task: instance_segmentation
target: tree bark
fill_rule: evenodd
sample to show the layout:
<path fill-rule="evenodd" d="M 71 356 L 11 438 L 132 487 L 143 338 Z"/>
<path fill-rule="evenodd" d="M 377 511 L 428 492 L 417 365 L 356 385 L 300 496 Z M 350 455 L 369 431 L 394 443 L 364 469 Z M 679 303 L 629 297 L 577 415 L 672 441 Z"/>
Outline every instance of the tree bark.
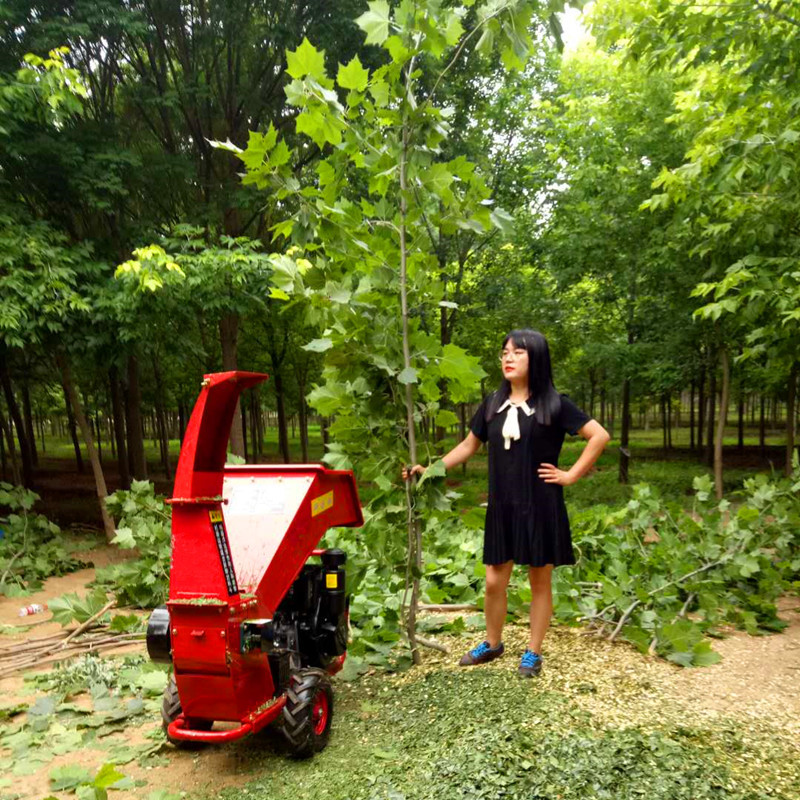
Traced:
<path fill-rule="evenodd" d="M 289 446 L 288 429 L 285 407 L 285 401 L 282 374 L 280 367 L 276 368 L 273 362 L 273 384 L 276 395 L 276 406 L 278 421 L 278 429 L 279 449 L 284 463 L 291 463 L 291 458 Z"/>
<path fill-rule="evenodd" d="M 795 410 L 798 375 L 800 372 L 800 362 L 794 362 L 790 370 L 787 400 L 786 441 L 785 468 L 785 474 L 788 478 L 792 473 L 792 465 L 795 442 L 795 420 L 796 414 Z"/>
<path fill-rule="evenodd" d="M 620 449 L 619 472 L 618 479 L 620 483 L 625 484 L 629 483 L 629 466 L 630 456 L 629 443 L 630 421 L 630 378 L 625 378 L 623 385 Z"/>
<path fill-rule="evenodd" d="M 704 437 L 705 411 L 705 405 L 706 401 L 705 392 L 705 377 L 706 379 L 705 367 L 700 372 L 698 391 L 698 408 L 697 431 L 697 452 L 702 454 Z"/>
<path fill-rule="evenodd" d="M 12 482 L 15 486 L 21 484 L 21 476 L 11 427 L 6 417 L 2 412 L 2 408 L 0 406 L 0 427 L 2 435 L 6 442 L 11 466 Z M 6 450 L 4 447 L 3 452 L 3 469 L 4 477 L 6 468 L 5 459 L 5 454 Z"/>
<path fill-rule="evenodd" d="M 299 380 L 299 404 L 298 408 L 299 422 L 299 431 L 303 464 L 309 464 L 308 430 L 308 419 L 307 408 L 305 398 L 305 384 Z"/>
<path fill-rule="evenodd" d="M 69 398 L 66 386 L 62 384 L 62 388 L 64 397 L 65 407 L 67 418 L 68 429 L 73 446 L 77 469 L 79 474 L 84 474 L 84 464 L 79 440 L 77 434 L 77 428 L 71 404 Z"/>
<path fill-rule="evenodd" d="M 722 368 L 722 384 L 719 416 L 714 447 L 714 472 L 716 496 L 719 501 L 723 498 L 723 452 L 724 434 L 727 418 L 730 387 L 730 375 L 729 358 L 727 348 L 723 346 L 720 353 L 720 357 Z"/>
<path fill-rule="evenodd" d="M 138 358 L 132 354 L 128 359 L 127 371 L 128 383 L 126 398 L 126 421 L 127 441 L 132 477 L 138 480 L 147 480 L 147 467 L 144 449 L 144 438 L 141 414 L 141 395 L 139 375 L 140 374 Z"/>
<path fill-rule="evenodd" d="M 91 466 L 94 474 L 97 495 L 100 507 L 106 537 L 109 542 L 115 537 L 115 525 L 106 506 L 107 489 L 102 469 L 94 443 L 91 431 L 82 409 L 76 388 L 73 383 L 69 364 L 66 356 L 62 353 L 58 353 L 56 359 L 61 373 L 62 381 L 73 410 L 74 415 L 83 436 Z"/>
<path fill-rule="evenodd" d="M 16 429 L 17 439 L 19 446 L 22 471 L 22 481 L 24 486 L 29 489 L 34 489 L 33 465 L 22 416 L 14 394 L 4 355 L 0 353 L 0 378 L 10 419 L 9 426 Z"/>
<path fill-rule="evenodd" d="M 716 369 L 712 368 L 709 382 L 708 401 L 707 431 L 706 444 L 706 463 L 713 468 L 714 460 L 714 440 L 716 393 Z"/>
<path fill-rule="evenodd" d="M 125 433 L 125 426 L 122 395 L 119 372 L 116 366 L 112 366 L 109 371 L 109 381 L 114 432 L 114 439 L 116 443 L 116 453 L 120 485 L 122 489 L 129 490 L 131 484 Z"/>
<path fill-rule="evenodd" d="M 765 438 L 766 420 L 765 416 L 766 408 L 766 395 L 762 392 L 760 395 L 759 429 L 759 448 L 761 456 L 764 456 L 766 447 L 765 442 Z"/>
<path fill-rule="evenodd" d="M 237 350 L 239 322 L 238 314 L 231 313 L 221 318 L 219 322 L 219 331 L 222 354 L 222 366 L 224 371 L 235 371 L 237 367 Z M 243 436 L 241 410 L 239 405 L 233 419 L 230 438 L 230 449 L 232 453 L 240 457 L 245 458 L 245 449 Z"/>
<path fill-rule="evenodd" d="M 690 436 L 690 451 L 694 451 L 695 445 L 695 431 L 694 424 L 695 420 L 694 413 L 695 391 L 695 381 L 692 379 L 690 386 L 689 420 Z"/>
<path fill-rule="evenodd" d="M 38 467 L 38 455 L 36 445 L 36 441 L 30 397 L 29 387 L 27 381 L 21 381 L 21 394 L 23 402 L 23 409 L 26 437 L 29 447 L 29 451 L 32 467 L 34 468 Z"/>
<path fill-rule="evenodd" d="M 171 466 L 169 456 L 169 444 L 164 404 L 164 392 L 163 381 L 157 356 L 154 351 L 152 358 L 155 382 L 155 409 L 157 428 L 161 457 L 167 480 L 172 480 Z"/>
<path fill-rule="evenodd" d="M 406 620 L 406 629 L 410 644 L 413 664 L 420 664 L 422 660 L 416 636 L 416 617 L 419 598 L 419 579 L 422 569 L 421 525 L 412 498 L 413 482 L 406 482 L 408 551 L 407 576 L 411 575 L 411 597 Z M 405 369 L 410 370 L 412 366 L 410 352 L 408 300 L 407 293 L 407 260 L 406 225 L 407 206 L 406 193 L 406 171 L 409 142 L 409 133 L 406 119 L 403 120 L 402 149 L 399 166 L 400 202 L 400 225 L 399 229 L 400 249 L 400 289 L 403 361 Z M 415 465 L 418 459 L 414 415 L 414 402 L 412 385 L 408 383 L 404 384 L 405 394 L 407 436 L 408 440 L 410 464 Z M 410 92 L 411 75 L 413 71 L 413 61 L 408 67 L 408 96 Z"/>

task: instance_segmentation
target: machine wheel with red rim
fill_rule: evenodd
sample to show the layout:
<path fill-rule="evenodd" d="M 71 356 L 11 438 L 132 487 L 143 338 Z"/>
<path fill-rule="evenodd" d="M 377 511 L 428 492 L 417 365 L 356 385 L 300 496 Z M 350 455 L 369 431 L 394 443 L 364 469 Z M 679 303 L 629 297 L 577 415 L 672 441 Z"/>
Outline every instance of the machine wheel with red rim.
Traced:
<path fill-rule="evenodd" d="M 161 714 L 162 718 L 162 725 L 168 740 L 181 749 L 196 749 L 202 745 L 196 742 L 174 739 L 168 735 L 168 726 L 183 713 L 174 675 L 171 675 L 163 694 Z M 197 730 L 208 731 L 213 727 L 213 721 L 192 718 L 186 721 L 186 727 Z"/>
<path fill-rule="evenodd" d="M 293 674 L 286 695 L 286 703 L 283 709 L 282 723 L 281 728 L 292 756 L 296 758 L 307 758 L 320 751 L 328 744 L 334 707 L 332 686 L 328 674 L 322 670 L 308 667 Z"/>

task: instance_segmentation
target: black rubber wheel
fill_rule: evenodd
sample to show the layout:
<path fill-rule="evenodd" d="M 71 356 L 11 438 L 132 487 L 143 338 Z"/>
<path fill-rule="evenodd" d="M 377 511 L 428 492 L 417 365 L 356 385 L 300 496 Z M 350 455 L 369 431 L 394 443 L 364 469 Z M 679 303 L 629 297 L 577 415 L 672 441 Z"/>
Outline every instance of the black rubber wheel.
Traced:
<path fill-rule="evenodd" d="M 307 668 L 292 674 L 287 692 L 287 701 L 283 709 L 281 730 L 286 740 L 291 756 L 298 759 L 308 758 L 324 749 L 329 741 L 334 708 L 332 688 L 329 675 L 321 669 Z"/>
<path fill-rule="evenodd" d="M 203 743 L 174 739 L 168 735 L 168 726 L 182 713 L 182 709 L 174 675 L 170 675 L 169 681 L 164 691 L 163 695 L 161 712 L 163 728 L 168 740 L 180 749 L 197 749 Z M 214 721 L 201 719 L 193 718 L 186 721 L 188 726 L 193 729 L 206 731 L 211 730 Z"/>

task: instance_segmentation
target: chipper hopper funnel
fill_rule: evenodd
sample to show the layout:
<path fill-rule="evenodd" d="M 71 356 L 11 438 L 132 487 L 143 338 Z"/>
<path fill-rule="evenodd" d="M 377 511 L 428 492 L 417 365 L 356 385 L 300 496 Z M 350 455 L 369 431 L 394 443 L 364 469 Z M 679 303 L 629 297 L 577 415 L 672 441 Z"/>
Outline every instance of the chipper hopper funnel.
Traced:
<path fill-rule="evenodd" d="M 337 550 L 314 550 L 327 528 L 335 526 L 361 526 L 363 520 L 353 473 L 326 469 L 320 465 L 226 465 L 226 453 L 232 420 L 241 392 L 268 377 L 257 373 L 231 372 L 206 375 L 185 435 L 176 474 L 172 504 L 172 552 L 168 606 L 155 610 L 148 625 L 148 649 L 155 660 L 171 660 L 175 677 L 166 690 L 162 713 L 169 738 L 176 743 L 233 740 L 278 720 L 295 755 L 309 755 L 326 744 L 332 710 L 332 695 L 328 676 L 342 667 L 347 639 L 347 601 L 344 588 L 346 554 Z M 239 723 L 222 730 L 211 730 L 215 722 Z M 311 556 L 319 556 L 321 564 L 307 563 Z"/>

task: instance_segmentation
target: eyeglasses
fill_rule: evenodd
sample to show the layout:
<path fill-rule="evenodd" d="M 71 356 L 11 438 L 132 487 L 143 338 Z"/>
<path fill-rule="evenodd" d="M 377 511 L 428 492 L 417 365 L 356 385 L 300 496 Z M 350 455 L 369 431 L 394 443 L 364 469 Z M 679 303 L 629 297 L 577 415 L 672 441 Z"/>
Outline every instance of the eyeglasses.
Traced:
<path fill-rule="evenodd" d="M 516 349 L 512 351 L 500 351 L 499 358 L 501 362 L 513 357 L 515 360 L 527 355 L 527 350 L 523 349 Z"/>

